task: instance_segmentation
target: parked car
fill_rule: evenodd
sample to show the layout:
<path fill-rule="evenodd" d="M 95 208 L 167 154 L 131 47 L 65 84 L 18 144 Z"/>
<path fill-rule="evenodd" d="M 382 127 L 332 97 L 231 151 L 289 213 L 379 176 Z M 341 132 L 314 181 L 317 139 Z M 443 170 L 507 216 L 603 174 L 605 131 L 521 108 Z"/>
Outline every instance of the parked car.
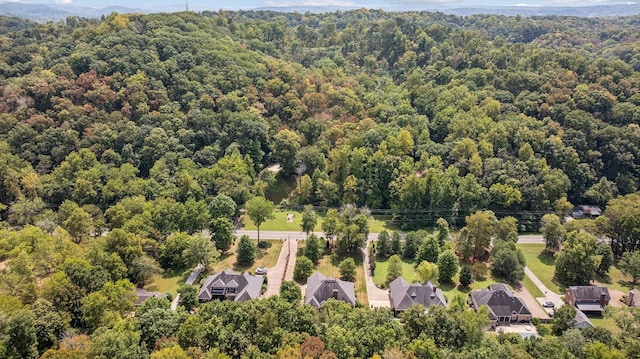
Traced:
<path fill-rule="evenodd" d="M 555 304 L 551 301 L 546 301 L 543 303 L 543 307 L 548 308 L 554 308 L 555 306 Z"/>
<path fill-rule="evenodd" d="M 266 275 L 267 273 L 267 268 L 265 267 L 259 267 L 255 270 L 255 274 L 258 275 Z"/>

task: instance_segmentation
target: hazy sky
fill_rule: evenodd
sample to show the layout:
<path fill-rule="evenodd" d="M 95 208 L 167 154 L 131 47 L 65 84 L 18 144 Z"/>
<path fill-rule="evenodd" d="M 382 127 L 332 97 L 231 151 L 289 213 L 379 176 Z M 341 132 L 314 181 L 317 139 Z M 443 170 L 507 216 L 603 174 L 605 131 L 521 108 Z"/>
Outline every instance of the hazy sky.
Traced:
<path fill-rule="evenodd" d="M 190 8 L 194 10 L 241 9 L 251 9 L 268 6 L 351 6 L 372 8 L 397 9 L 395 10 L 434 9 L 448 7 L 466 7 L 494 5 L 565 6 L 575 6 L 615 4 L 631 3 L 628 1 L 621 1 L 603 0 L 599 1 L 569 0 L 490 0 L 486 1 L 474 0 L 364 0 L 242 0 L 222 1 L 188 0 Z M 177 0 L 173 1 L 165 0 L 55 0 L 13 0 L 13 2 L 32 3 L 54 3 L 103 8 L 102 7 L 117 5 L 133 8 L 164 9 L 183 9 L 185 5 L 185 0 Z"/>

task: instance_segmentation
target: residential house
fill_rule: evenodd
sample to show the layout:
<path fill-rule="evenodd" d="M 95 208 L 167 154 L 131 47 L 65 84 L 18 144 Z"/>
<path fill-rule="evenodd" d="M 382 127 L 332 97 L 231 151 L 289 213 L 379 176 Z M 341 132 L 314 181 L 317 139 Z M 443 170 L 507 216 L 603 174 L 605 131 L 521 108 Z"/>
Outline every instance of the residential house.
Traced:
<path fill-rule="evenodd" d="M 419 304 L 427 308 L 433 305 L 447 306 L 446 300 L 441 289 L 437 287 L 429 281 L 424 284 L 415 283 L 411 285 L 400 276 L 388 284 L 390 288 L 389 295 L 391 305 L 396 312 L 401 312 L 410 308 L 415 304 Z"/>
<path fill-rule="evenodd" d="M 154 297 L 159 298 L 165 298 L 167 294 L 156 292 L 150 292 L 144 289 L 140 288 L 135 288 L 137 299 L 135 303 L 135 306 L 141 306 L 143 302 L 150 298 Z"/>
<path fill-rule="evenodd" d="M 239 274 L 230 270 L 223 271 L 209 276 L 205 279 L 198 295 L 199 302 L 205 302 L 217 299 L 220 300 L 245 301 L 257 298 L 261 292 L 264 278 L 250 275 L 246 273 Z"/>
<path fill-rule="evenodd" d="M 578 205 L 573 208 L 572 213 L 572 217 L 577 219 L 584 218 L 594 218 L 599 216 L 602 214 L 602 210 L 599 206 L 593 205 Z"/>
<path fill-rule="evenodd" d="M 576 309 L 576 313 L 575 322 L 573 326 L 573 328 L 578 329 L 585 329 L 590 327 L 594 327 L 593 323 L 591 322 L 585 313 L 578 309 Z"/>
<path fill-rule="evenodd" d="M 629 306 L 631 306 L 640 307 L 640 291 L 637 289 L 633 289 L 627 295 L 625 303 Z"/>
<path fill-rule="evenodd" d="M 566 291 L 565 301 L 570 305 L 574 306 L 581 311 L 588 315 L 602 315 L 604 309 L 611 299 L 608 288 L 599 286 L 570 286 Z"/>
<path fill-rule="evenodd" d="M 473 308 L 477 310 L 484 305 L 489 309 L 491 323 L 494 328 L 497 325 L 509 323 L 528 322 L 532 319 L 532 314 L 522 299 L 518 297 L 514 296 L 512 292 L 506 284 L 491 284 L 488 288 L 471 292 L 469 295 L 471 299 Z"/>
<path fill-rule="evenodd" d="M 305 297 L 305 303 L 310 305 L 316 308 L 320 308 L 326 301 L 332 298 L 338 300 L 343 301 L 354 307 L 356 303 L 354 283 L 323 276 L 322 274 L 316 271 L 307 279 L 307 283 Z"/>

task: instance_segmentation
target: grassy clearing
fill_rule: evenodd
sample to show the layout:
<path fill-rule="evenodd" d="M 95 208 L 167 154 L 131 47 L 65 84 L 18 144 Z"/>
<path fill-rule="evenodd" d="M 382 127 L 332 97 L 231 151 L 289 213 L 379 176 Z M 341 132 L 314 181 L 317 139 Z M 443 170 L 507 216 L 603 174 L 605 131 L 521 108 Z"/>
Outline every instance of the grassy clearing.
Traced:
<path fill-rule="evenodd" d="M 626 293 L 635 287 L 632 282 L 632 278 L 623 275 L 621 271 L 616 267 L 612 266 L 609 271 L 608 275 L 604 277 L 596 276 L 596 280 L 606 286 L 610 288 L 619 290 Z"/>
<path fill-rule="evenodd" d="M 618 333 L 622 331 L 621 330 L 616 324 L 614 320 L 615 319 L 604 317 L 589 317 L 590 321 L 595 325 L 593 326 L 602 327 L 609 330 L 614 333 Z"/>
<path fill-rule="evenodd" d="M 229 269 L 239 272 L 247 271 L 251 273 L 258 267 L 265 267 L 269 268 L 274 266 L 277 262 L 283 243 L 279 240 L 267 240 L 271 243 L 271 247 L 267 249 L 263 249 L 257 248 L 256 253 L 256 259 L 253 265 L 248 266 L 244 265 L 240 265 L 236 263 L 236 242 L 227 253 L 222 255 L 218 262 L 212 265 L 212 271 L 217 272 Z"/>
<path fill-rule="evenodd" d="M 543 244 L 517 244 L 517 246 L 523 253 L 525 257 L 527 266 L 546 287 L 556 293 L 564 293 L 565 287 L 553 279 L 555 271 L 555 259 L 552 254 L 544 253 L 543 252 L 545 245 Z"/>
<path fill-rule="evenodd" d="M 262 231 L 290 231 L 301 232 L 301 225 L 302 211 L 279 209 L 274 212 L 275 219 L 264 222 L 259 229 Z M 390 215 L 373 215 L 369 220 L 369 233 L 380 233 L 382 230 L 393 231 L 399 230 L 399 227 L 391 222 L 392 216 Z M 244 216 L 243 221 L 245 230 L 257 230 L 256 225 L 246 216 Z M 318 222 L 313 230 L 317 232 L 322 232 L 322 223 L 325 213 L 323 212 L 317 212 L 318 218 Z M 287 214 L 294 214 L 294 219 L 292 223 L 287 223 Z"/>
<path fill-rule="evenodd" d="M 180 272 L 166 271 L 160 275 L 156 275 L 144 288 L 149 291 L 164 293 L 171 293 L 174 297 L 177 293 L 178 288 L 184 284 L 190 270 L 181 273 Z"/>

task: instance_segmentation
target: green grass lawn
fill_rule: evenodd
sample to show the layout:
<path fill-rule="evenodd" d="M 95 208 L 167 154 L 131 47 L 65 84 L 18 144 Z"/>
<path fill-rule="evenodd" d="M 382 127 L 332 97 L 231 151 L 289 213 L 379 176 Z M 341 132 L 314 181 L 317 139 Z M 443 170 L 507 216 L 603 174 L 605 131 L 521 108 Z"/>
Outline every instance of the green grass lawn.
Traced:
<path fill-rule="evenodd" d="M 609 330 L 614 333 L 618 333 L 622 331 L 621 330 L 616 324 L 614 320 L 615 319 L 604 317 L 590 317 L 589 320 L 595 325 L 593 326 L 602 327 Z"/>
<path fill-rule="evenodd" d="M 292 231 L 301 232 L 301 224 L 302 212 L 293 210 L 283 210 L 279 209 L 274 212 L 275 219 L 264 222 L 259 229 L 262 231 Z M 373 215 L 369 220 L 369 233 L 378 233 L 386 229 L 389 232 L 399 230 L 397 226 L 391 222 L 391 215 Z M 256 230 L 257 228 L 255 224 L 246 216 L 244 216 L 243 221 L 245 230 Z M 317 212 L 318 218 L 318 222 L 313 231 L 321 232 L 323 227 L 321 227 L 325 212 Z M 294 221 L 291 223 L 287 223 L 287 214 L 294 214 Z"/>
<path fill-rule="evenodd" d="M 244 265 L 240 265 L 236 263 L 236 245 L 239 240 L 236 240 L 236 242 L 227 253 L 222 255 L 218 261 L 212 265 L 212 271 L 215 272 L 223 271 L 229 269 L 239 272 L 247 271 L 251 273 L 258 267 L 265 267 L 269 268 L 274 266 L 277 262 L 283 243 L 279 240 L 267 240 L 272 244 L 270 248 L 264 249 L 256 248 L 256 259 L 253 265 L 248 266 Z"/>
<path fill-rule="evenodd" d="M 190 270 L 185 270 L 187 271 L 181 273 L 172 271 L 166 271 L 162 274 L 156 275 L 144 288 L 149 291 L 164 293 L 171 293 L 175 297 L 178 288 L 183 285 L 187 277 Z"/>
<path fill-rule="evenodd" d="M 533 283 L 529 277 L 525 276 L 524 281 L 523 279 L 522 284 L 530 293 L 534 298 L 544 297 L 544 293 Z"/>
<path fill-rule="evenodd" d="M 556 293 L 561 294 L 565 292 L 565 287 L 553 279 L 555 271 L 555 259 L 552 254 L 542 253 L 545 246 L 544 244 L 517 244 L 517 246 L 524 254 L 527 266 L 545 286 Z"/>
<path fill-rule="evenodd" d="M 608 275 L 606 277 L 596 276 L 596 281 L 610 288 L 616 289 L 626 293 L 635 287 L 632 282 L 632 278 L 623 275 L 621 271 L 616 267 L 612 266 L 609 271 Z"/>

